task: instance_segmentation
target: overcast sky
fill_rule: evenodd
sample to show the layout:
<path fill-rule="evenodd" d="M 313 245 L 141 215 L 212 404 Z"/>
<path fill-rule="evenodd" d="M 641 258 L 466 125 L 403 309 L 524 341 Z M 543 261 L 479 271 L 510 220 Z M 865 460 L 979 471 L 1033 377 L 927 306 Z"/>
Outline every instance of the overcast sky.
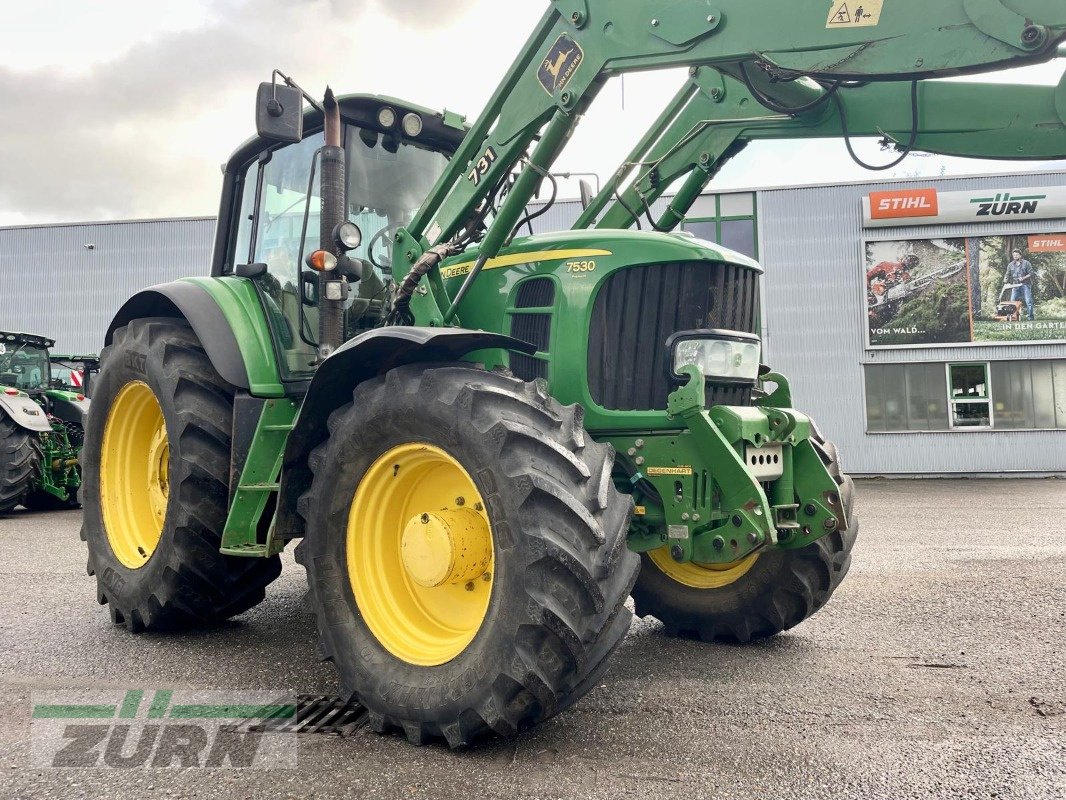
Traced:
<path fill-rule="evenodd" d="M 318 95 L 328 82 L 339 92 L 386 93 L 434 108 L 447 108 L 475 118 L 547 5 L 541 0 L 183 0 L 179 3 L 144 0 L 37 0 L 31 3 L 5 3 L 0 28 L 0 226 L 27 223 L 215 214 L 220 183 L 219 166 L 236 146 L 253 133 L 255 88 L 277 66 Z M 616 81 L 603 92 L 555 168 L 559 171 L 592 171 L 608 176 L 684 80 L 677 71 L 626 77 L 624 97 Z M 869 176 L 848 159 L 839 141 L 753 145 L 723 171 L 715 184 L 721 188 L 862 179 Z M 909 159 L 888 178 L 1007 170 L 1004 164 L 927 157 Z M 1062 60 L 999 77 L 1003 80 L 1054 84 L 1065 67 Z M 871 143 L 859 150 L 868 160 L 886 159 Z M 576 196 L 576 186 L 563 184 L 562 195 Z"/>

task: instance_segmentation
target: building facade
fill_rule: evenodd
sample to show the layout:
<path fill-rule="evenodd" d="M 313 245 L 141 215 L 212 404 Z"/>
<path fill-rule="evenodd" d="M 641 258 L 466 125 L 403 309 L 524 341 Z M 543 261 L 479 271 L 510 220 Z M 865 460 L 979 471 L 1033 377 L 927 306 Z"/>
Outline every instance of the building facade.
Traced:
<path fill-rule="evenodd" d="M 848 471 L 863 475 L 1066 474 L 1066 173 L 1041 173 L 783 188 L 704 195 L 694 206 L 684 227 L 689 233 L 760 259 L 764 267 L 763 330 L 767 362 L 791 379 L 796 405 L 816 419 L 825 433 L 840 445 Z M 208 271 L 214 219 L 198 218 L 0 229 L 0 328 L 30 330 L 57 338 L 57 351 L 97 351 L 111 316 L 130 295 L 146 286 Z M 581 211 L 577 201 L 561 201 L 533 222 L 537 232 L 568 228 Z"/>

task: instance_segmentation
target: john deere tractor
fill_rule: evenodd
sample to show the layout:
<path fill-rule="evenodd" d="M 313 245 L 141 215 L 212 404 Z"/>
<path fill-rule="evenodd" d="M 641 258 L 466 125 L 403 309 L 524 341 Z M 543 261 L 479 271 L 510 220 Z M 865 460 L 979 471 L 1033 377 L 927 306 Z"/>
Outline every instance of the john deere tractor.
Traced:
<path fill-rule="evenodd" d="M 682 64 L 720 74 L 721 122 L 734 123 L 738 97 L 764 121 L 801 130 L 812 120 L 847 136 L 843 110 L 880 82 L 903 82 L 907 121 L 919 132 L 920 88 L 928 78 L 1049 59 L 1066 33 L 1066 8 L 1048 0 L 951 0 L 938 6 L 935 28 L 918 0 L 871 4 L 863 19 L 841 21 L 824 0 L 776 3 L 772 20 L 751 2 L 555 0 L 476 123 L 383 96 L 312 97 L 287 77 L 260 85 L 256 136 L 237 150 L 225 167 L 211 275 L 154 287 L 128 300 L 108 330 L 86 432 L 84 533 L 99 600 L 131 632 L 210 624 L 256 606 L 281 570 L 279 555 L 290 543 L 307 574 L 322 658 L 334 663 L 347 697 L 366 706 L 373 728 L 462 747 L 491 734 L 512 735 L 569 707 L 597 683 L 631 622 L 626 598 L 672 633 L 742 643 L 790 629 L 824 606 L 847 572 L 857 532 L 852 489 L 835 448 L 793 403 L 788 380 L 763 363 L 757 262 L 670 229 L 685 216 L 681 203 L 656 232 L 607 227 L 522 236 L 533 200 L 579 119 L 609 76 Z M 702 171 L 684 183 L 697 194 L 723 152 L 706 152 L 693 161 Z M 624 208 L 640 213 L 646 196 L 613 192 Z M 685 149 L 702 130 L 679 137 L 669 152 Z M 1055 90 L 1046 90 L 1046 111 L 1055 116 Z"/>
<path fill-rule="evenodd" d="M 53 340 L 29 334 L 0 331 L 0 514 L 8 512 L 20 504 L 32 510 L 53 510 L 78 507 L 78 491 L 81 483 L 78 457 L 82 446 L 85 417 L 90 403 L 82 394 L 62 384 L 52 384 L 49 351 L 54 344 Z"/>

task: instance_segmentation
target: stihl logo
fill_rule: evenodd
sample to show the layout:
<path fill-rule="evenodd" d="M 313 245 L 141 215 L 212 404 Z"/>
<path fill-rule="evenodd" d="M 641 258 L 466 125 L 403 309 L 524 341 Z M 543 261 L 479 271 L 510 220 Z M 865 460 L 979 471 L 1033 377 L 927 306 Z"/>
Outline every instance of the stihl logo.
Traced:
<path fill-rule="evenodd" d="M 1030 236 L 1028 242 L 1028 252 L 1058 253 L 1066 252 L 1066 234 L 1045 234 Z"/>
<path fill-rule="evenodd" d="M 922 189 L 881 192 L 871 192 L 870 197 L 871 219 L 883 219 L 917 217 L 934 217 L 939 215 L 939 206 L 937 193 L 936 189 Z"/>

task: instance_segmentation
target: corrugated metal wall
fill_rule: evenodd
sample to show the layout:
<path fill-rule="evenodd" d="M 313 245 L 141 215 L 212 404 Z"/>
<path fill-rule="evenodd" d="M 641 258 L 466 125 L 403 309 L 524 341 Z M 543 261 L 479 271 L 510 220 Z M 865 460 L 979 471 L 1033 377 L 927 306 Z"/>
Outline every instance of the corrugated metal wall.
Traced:
<path fill-rule="evenodd" d="M 123 302 L 142 288 L 181 277 L 208 274 L 215 218 L 196 218 L 125 222 L 0 228 L 0 329 L 38 333 L 56 339 L 56 352 L 99 352 L 109 322 Z"/>
<path fill-rule="evenodd" d="M 767 338 L 770 363 L 792 379 L 797 407 L 809 412 L 840 446 L 848 471 L 866 474 L 1024 472 L 1066 472 L 1066 431 L 1047 431 L 866 434 L 863 363 L 1066 358 L 1066 344 L 974 346 L 867 351 L 865 343 L 866 308 L 864 278 L 864 237 L 870 240 L 918 239 L 1018 233 L 1062 232 L 1063 220 L 980 225 L 907 227 L 863 231 L 860 199 L 872 190 L 935 186 L 942 191 L 1064 185 L 1066 173 L 1035 173 L 1022 176 L 965 178 L 759 191 L 760 256 L 766 269 L 763 294 L 767 308 Z"/>

